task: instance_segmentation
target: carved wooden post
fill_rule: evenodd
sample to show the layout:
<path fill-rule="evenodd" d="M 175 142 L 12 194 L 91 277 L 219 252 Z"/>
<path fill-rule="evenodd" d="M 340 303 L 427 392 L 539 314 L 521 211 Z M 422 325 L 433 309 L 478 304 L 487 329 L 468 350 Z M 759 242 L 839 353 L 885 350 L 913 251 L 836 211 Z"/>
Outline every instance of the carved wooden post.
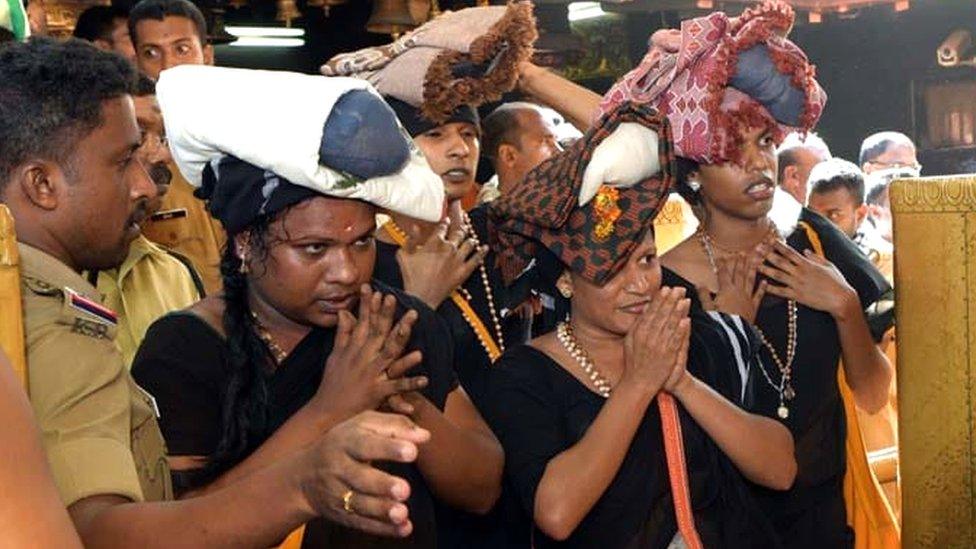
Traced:
<path fill-rule="evenodd" d="M 974 480 L 976 472 L 976 427 L 974 382 L 976 378 L 976 176 L 906 179 L 893 183 L 890 194 L 895 226 L 895 277 L 897 322 L 900 461 L 903 499 L 903 546 L 907 548 L 926 547 L 976 547 L 976 498 Z"/>
<path fill-rule="evenodd" d="M 13 218 L 5 205 L 0 204 L 0 346 L 11 361 L 16 373 L 26 388 L 27 384 L 21 291 L 21 285 L 19 273 L 19 257 L 15 234 Z"/>
<path fill-rule="evenodd" d="M 661 255 L 678 244 L 693 233 L 698 224 L 690 207 L 687 203 L 676 195 L 672 195 L 658 214 L 654 220 L 655 238 L 657 249 L 657 255 Z"/>

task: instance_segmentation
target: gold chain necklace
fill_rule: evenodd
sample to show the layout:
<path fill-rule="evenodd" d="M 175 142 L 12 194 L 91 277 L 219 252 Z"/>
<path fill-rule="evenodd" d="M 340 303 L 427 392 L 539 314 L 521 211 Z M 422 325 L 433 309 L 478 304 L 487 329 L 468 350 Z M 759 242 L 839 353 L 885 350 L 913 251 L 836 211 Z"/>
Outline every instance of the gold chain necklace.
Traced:
<path fill-rule="evenodd" d="M 472 329 L 493 364 L 505 350 L 504 337 L 499 316 L 496 309 L 490 282 L 485 265 L 482 263 L 479 269 L 494 330 L 496 339 L 492 339 L 492 335 L 471 306 L 472 296 L 466 289 L 460 288 L 451 292 L 450 297 L 460 311 L 462 316 Z M 407 233 L 391 219 L 382 227 L 398 246 L 403 247 L 408 239 Z M 463 227 L 467 235 L 474 240 L 475 248 L 480 247 L 480 242 L 473 228 L 467 215 L 464 214 Z"/>
<path fill-rule="evenodd" d="M 610 396 L 612 389 L 611 383 L 597 368 L 595 363 L 588 354 L 582 347 L 575 336 L 568 320 L 557 325 L 557 338 L 569 354 L 575 359 L 594 386 L 598 394 L 606 399 Z"/>
<path fill-rule="evenodd" d="M 774 383 L 763 362 L 759 360 L 760 369 L 766 381 L 779 395 L 779 406 L 776 414 L 782 419 L 787 419 L 789 415 L 789 408 L 786 404 L 795 398 L 796 392 L 792 384 L 792 368 L 795 356 L 797 341 L 797 322 L 798 312 L 796 300 L 789 299 L 787 303 L 787 333 L 786 360 L 784 361 L 758 324 L 754 326 L 764 346 L 768 351 L 776 364 L 780 374 L 780 380 L 779 384 Z M 713 243 L 709 235 L 703 229 L 699 229 L 697 235 L 714 274 L 718 277 L 718 270 L 712 247 Z"/>
<path fill-rule="evenodd" d="M 254 311 L 249 311 L 259 338 L 265 345 L 274 361 L 276 366 L 280 366 L 288 356 L 286 352 L 277 344 L 270 332 L 259 319 L 257 315 Z"/>

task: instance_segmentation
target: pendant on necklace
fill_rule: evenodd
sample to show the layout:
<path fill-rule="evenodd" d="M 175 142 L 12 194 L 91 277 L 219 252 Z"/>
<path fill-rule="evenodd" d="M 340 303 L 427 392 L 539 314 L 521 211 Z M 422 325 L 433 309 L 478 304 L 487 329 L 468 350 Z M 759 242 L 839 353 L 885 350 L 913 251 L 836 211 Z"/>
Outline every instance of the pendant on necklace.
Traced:
<path fill-rule="evenodd" d="M 781 405 L 778 409 L 777 412 L 778 416 L 782 419 L 787 419 L 789 415 L 789 410 L 785 405 Z"/>
<path fill-rule="evenodd" d="M 783 397 L 787 400 L 793 400 L 795 397 L 795 392 L 791 385 L 787 385 L 784 390 L 783 393 Z"/>

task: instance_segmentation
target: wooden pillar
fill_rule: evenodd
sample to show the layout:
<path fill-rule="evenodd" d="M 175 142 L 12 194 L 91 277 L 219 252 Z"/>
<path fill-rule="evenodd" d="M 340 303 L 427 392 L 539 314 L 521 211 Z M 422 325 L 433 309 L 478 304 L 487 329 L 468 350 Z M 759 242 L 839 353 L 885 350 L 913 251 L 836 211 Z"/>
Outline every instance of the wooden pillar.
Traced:
<path fill-rule="evenodd" d="M 694 233 L 698 223 L 689 205 L 674 192 L 669 198 L 654 220 L 655 238 L 658 256 L 662 255 Z"/>
<path fill-rule="evenodd" d="M 893 183 L 890 194 L 895 228 L 895 271 L 900 455 L 903 501 L 903 547 L 910 548 L 976 547 L 976 499 L 974 479 L 976 469 L 976 420 L 974 416 L 976 372 L 976 175 L 903 180 Z"/>
<path fill-rule="evenodd" d="M 13 218 L 5 205 L 0 204 L 0 347 L 9 358 L 18 377 L 26 389 L 27 383 L 21 290 L 21 285 L 19 273 L 19 257 L 15 234 Z"/>

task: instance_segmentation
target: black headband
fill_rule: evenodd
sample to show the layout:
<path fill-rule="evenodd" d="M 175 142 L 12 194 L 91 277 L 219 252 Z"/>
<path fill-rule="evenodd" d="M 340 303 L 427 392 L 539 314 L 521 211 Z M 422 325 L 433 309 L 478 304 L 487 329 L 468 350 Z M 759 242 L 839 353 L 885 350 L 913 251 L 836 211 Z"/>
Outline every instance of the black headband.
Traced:
<path fill-rule="evenodd" d="M 422 115 L 420 109 L 391 96 L 385 96 L 384 98 L 393 110 L 411 137 L 415 137 L 437 127 L 454 122 L 460 122 L 469 123 L 480 128 L 480 118 L 476 109 L 470 105 L 462 105 L 453 111 L 447 119 L 440 123 L 433 122 Z"/>

